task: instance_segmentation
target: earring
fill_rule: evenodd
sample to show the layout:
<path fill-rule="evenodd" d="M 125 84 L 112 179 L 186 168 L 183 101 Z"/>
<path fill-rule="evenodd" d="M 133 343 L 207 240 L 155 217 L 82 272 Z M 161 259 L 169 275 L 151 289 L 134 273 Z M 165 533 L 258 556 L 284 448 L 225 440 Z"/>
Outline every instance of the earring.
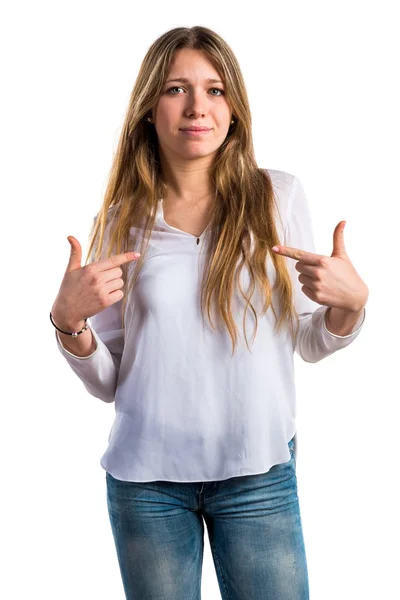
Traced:
<path fill-rule="evenodd" d="M 233 118 L 231 121 L 231 125 L 232 124 L 235 122 Z"/>
<path fill-rule="evenodd" d="M 147 117 L 147 121 L 150 122 L 152 122 L 152 118 L 151 117 Z"/>

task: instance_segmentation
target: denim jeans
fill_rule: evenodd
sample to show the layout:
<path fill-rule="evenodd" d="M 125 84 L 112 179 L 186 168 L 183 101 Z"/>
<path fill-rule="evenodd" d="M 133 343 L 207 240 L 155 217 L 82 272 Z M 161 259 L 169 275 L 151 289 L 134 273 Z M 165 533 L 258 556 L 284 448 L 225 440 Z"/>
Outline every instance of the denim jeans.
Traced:
<path fill-rule="evenodd" d="M 290 461 L 273 466 L 267 473 L 236 477 L 225 480 L 209 482 L 171 482 L 167 481 L 129 482 L 117 480 L 106 472 L 108 510 L 125 593 L 127 600 L 201 600 L 201 580 L 204 544 L 204 520 L 206 525 L 222 600 L 309 600 L 308 573 L 297 490 L 295 436 L 289 443 Z"/>

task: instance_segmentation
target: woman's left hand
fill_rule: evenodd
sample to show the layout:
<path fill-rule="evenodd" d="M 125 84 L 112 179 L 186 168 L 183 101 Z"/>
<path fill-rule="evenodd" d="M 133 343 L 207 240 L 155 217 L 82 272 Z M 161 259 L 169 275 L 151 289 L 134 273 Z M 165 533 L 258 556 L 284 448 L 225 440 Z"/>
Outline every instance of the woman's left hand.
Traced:
<path fill-rule="evenodd" d="M 358 274 L 346 252 L 343 233 L 346 222 L 342 220 L 335 228 L 333 236 L 333 251 L 330 257 L 309 252 L 299 249 L 283 246 L 274 246 L 273 250 L 278 247 L 277 253 L 299 261 L 295 265 L 296 270 L 301 274 L 297 279 L 303 284 L 302 289 L 303 293 L 312 300 L 322 305 L 339 308 L 351 312 L 358 312 L 363 309 L 367 301 L 369 293 L 368 287 Z"/>

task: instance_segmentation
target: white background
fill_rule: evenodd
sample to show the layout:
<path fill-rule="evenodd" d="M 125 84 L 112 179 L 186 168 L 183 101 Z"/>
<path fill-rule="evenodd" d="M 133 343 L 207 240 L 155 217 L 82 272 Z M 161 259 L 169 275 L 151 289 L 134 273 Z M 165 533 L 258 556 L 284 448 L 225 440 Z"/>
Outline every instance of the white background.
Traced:
<path fill-rule="evenodd" d="M 133 84 L 146 50 L 157 37 L 172 27 L 203 25 L 215 30 L 230 44 L 241 65 L 250 98 L 257 161 L 260 167 L 280 169 L 296 175 L 304 186 L 311 209 L 317 253 L 331 255 L 334 228 L 341 219 L 347 221 L 344 233 L 347 252 L 370 291 L 365 324 L 355 343 L 316 364 L 305 363 L 296 354 L 298 456 L 297 477 L 310 580 L 311 600 L 391 599 L 398 596 L 399 540 L 398 475 L 399 372 L 397 347 L 399 287 L 398 283 L 399 125 L 398 57 L 400 52 L 395 2 L 338 1 L 332 2 L 247 1 L 241 6 L 226 2 L 187 3 L 81 2 L 14 2 L 1 10 L 2 90 L 1 94 L 2 236 L 2 323 L 1 532 L 2 572 L 0 594 L 5 600 L 35 598 L 56 600 L 123 599 L 124 595 L 107 511 L 105 473 L 99 464 L 113 419 L 114 408 L 89 395 L 57 349 L 49 313 L 68 262 L 70 247 L 66 237 L 73 234 L 81 243 L 85 257 L 91 223 L 102 202 L 106 182 Z M 220 599 L 206 528 L 202 589 L 204 600 Z"/>

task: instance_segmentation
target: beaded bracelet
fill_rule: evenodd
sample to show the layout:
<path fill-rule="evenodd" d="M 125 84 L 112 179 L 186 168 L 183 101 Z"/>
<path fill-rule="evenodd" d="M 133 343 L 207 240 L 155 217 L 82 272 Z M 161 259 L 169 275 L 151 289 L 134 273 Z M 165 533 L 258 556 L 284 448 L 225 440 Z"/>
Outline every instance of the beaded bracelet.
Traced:
<path fill-rule="evenodd" d="M 84 319 L 85 323 L 84 327 L 80 331 L 76 332 L 67 332 L 59 328 L 54 322 L 52 317 L 52 313 L 50 311 L 50 319 L 55 328 L 59 331 L 65 334 L 70 335 L 73 337 L 76 337 L 82 333 L 86 330 L 87 330 L 89 326 L 86 324 L 87 318 Z"/>

